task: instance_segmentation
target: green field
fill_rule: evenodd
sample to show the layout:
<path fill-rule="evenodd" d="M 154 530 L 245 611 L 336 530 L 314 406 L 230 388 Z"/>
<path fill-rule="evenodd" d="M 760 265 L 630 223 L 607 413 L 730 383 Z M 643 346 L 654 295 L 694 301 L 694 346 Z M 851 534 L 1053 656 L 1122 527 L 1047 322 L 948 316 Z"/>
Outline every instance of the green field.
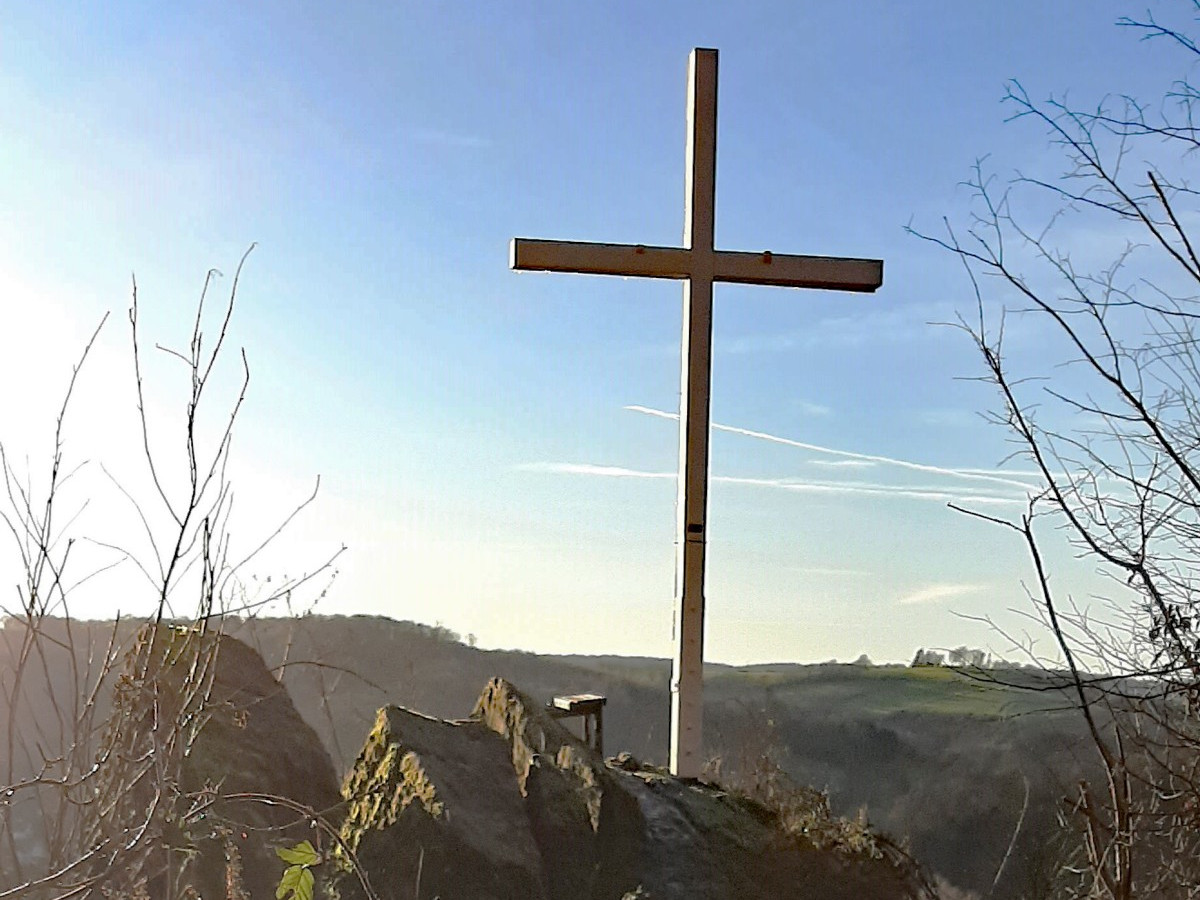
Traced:
<path fill-rule="evenodd" d="M 814 706 L 852 710 L 861 715 L 883 715 L 902 712 L 917 712 L 938 715 L 996 718 L 1065 708 L 1070 703 L 1062 691 L 1051 689 L 1053 676 L 1006 670 L 984 671 L 928 666 L 917 667 L 840 665 L 811 666 L 762 666 L 734 669 L 710 679 L 709 683 L 719 695 L 728 681 L 730 690 L 743 691 L 756 685 L 799 707 Z"/>
<path fill-rule="evenodd" d="M 840 709 L 851 715 L 882 716 L 897 713 L 908 713 L 992 719 L 1071 708 L 1071 698 L 1056 687 L 1062 680 L 1053 673 L 1011 669 L 979 670 L 942 666 L 874 666 L 851 664 L 771 664 L 736 667 L 710 663 L 705 666 L 706 696 L 713 700 L 760 695 L 796 708 Z M 560 658 L 577 667 L 648 687 L 658 687 L 669 679 L 670 663 L 662 659 L 570 656 Z"/>

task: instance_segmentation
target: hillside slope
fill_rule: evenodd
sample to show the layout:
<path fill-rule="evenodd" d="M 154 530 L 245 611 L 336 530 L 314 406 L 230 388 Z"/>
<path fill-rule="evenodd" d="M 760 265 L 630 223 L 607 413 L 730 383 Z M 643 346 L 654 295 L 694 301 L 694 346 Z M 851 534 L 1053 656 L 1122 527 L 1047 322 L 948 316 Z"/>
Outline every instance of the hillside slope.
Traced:
<path fill-rule="evenodd" d="M 775 764 L 800 783 L 827 790 L 836 815 L 859 815 L 907 845 L 919 860 L 955 886 L 988 895 L 1020 820 L 1013 848 L 991 895 L 999 900 L 1035 894 L 1056 869 L 1059 837 L 1053 814 L 1068 785 L 1091 767 L 1078 718 L 1055 692 L 1029 692 L 978 682 L 949 669 L 784 664 L 746 667 L 706 667 L 706 754 L 714 760 L 713 771 L 726 780 L 764 778 Z M 257 649 L 286 686 L 303 718 L 317 731 L 341 772 L 351 765 L 381 706 L 392 704 L 451 719 L 474 704 L 480 685 L 497 676 L 516 684 L 539 704 L 558 694 L 588 692 L 605 694 L 605 753 L 626 751 L 649 763 L 665 763 L 669 725 L 669 662 L 664 660 L 611 657 L 549 656 L 470 648 L 442 629 L 368 616 L 310 616 L 294 619 L 229 620 L 225 628 Z M 77 657 L 87 659 L 86 647 L 103 648 L 109 639 L 110 623 L 73 623 Z M 0 673 L 10 672 L 20 626 L 10 620 L 0 634 Z M 70 690 L 70 667 L 63 663 L 49 667 L 60 697 Z M 0 726 L 34 734 L 25 707 L 14 722 L 0 721 Z M 0 758 L 0 772 L 19 770 Z"/>

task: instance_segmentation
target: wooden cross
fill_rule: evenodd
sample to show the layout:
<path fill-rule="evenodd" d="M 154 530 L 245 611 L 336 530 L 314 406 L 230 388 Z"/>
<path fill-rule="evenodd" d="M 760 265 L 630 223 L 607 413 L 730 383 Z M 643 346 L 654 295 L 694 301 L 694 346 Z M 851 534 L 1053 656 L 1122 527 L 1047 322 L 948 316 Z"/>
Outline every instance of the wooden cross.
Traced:
<path fill-rule="evenodd" d="M 718 52 L 714 49 L 694 49 L 690 55 L 687 125 L 685 217 L 683 247 L 667 247 L 521 239 L 512 240 L 509 263 L 513 269 L 678 279 L 684 281 L 680 426 L 680 472 L 678 481 L 675 622 L 675 649 L 671 686 L 671 772 L 682 777 L 698 777 L 702 766 L 702 685 L 707 488 L 710 419 L 712 283 L 732 282 L 873 293 L 882 283 L 882 260 L 872 260 L 722 251 L 714 249 L 714 229 Z"/>

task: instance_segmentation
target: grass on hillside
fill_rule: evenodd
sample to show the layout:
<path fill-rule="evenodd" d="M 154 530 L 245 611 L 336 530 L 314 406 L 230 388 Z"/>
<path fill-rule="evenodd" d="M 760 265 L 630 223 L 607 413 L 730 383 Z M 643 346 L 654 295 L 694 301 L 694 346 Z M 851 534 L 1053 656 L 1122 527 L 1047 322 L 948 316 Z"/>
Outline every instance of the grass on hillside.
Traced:
<path fill-rule="evenodd" d="M 947 666 L 876 666 L 852 664 L 800 664 L 785 663 L 735 667 L 718 664 L 705 664 L 706 694 L 714 699 L 761 690 L 796 707 L 839 708 L 858 715 L 876 716 L 903 712 L 991 719 L 1064 709 L 1071 704 L 1052 684 L 1053 674 L 1012 669 L 970 670 Z M 562 658 L 574 666 L 647 687 L 659 687 L 669 677 L 670 663 L 666 659 L 568 656 Z"/>
<path fill-rule="evenodd" d="M 809 666 L 760 666 L 731 670 L 707 681 L 713 693 L 720 693 L 724 681 L 729 690 L 743 691 L 752 685 L 800 707 L 815 706 L 843 709 L 857 714 L 874 716 L 905 712 L 979 718 L 999 718 L 1063 708 L 1065 702 L 1061 692 L 1027 689 L 1046 686 L 1044 678 L 1026 673 L 1004 671 L 966 671 L 951 667 L 924 666 L 918 667 L 839 665 Z"/>

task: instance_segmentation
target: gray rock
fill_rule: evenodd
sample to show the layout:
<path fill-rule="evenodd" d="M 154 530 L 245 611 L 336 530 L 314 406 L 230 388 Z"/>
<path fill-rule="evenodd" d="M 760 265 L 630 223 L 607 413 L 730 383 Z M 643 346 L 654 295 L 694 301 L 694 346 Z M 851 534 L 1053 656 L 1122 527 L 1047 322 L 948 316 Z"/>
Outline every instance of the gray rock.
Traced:
<path fill-rule="evenodd" d="M 96 796 L 84 811 L 90 846 L 104 848 L 92 869 L 105 896 L 193 896 L 273 900 L 283 867 L 274 849 L 304 839 L 317 840 L 304 809 L 341 821 L 341 799 L 334 767 L 315 732 L 299 717 L 285 688 L 271 675 L 257 651 L 226 634 L 167 624 L 143 627 L 127 656 L 114 692 L 113 709 L 99 755 Z"/>
<path fill-rule="evenodd" d="M 776 811 L 707 783 L 677 779 L 624 755 L 606 762 L 540 707 L 505 681 L 496 678 L 487 685 L 469 719 L 443 722 L 394 706 L 384 708 L 343 788 L 349 811 L 341 832 L 381 900 L 424 898 L 599 900 L 687 898 L 691 900 L 818 898 L 825 900 L 889 900 L 932 896 L 915 863 L 884 840 L 863 834 L 860 844 L 815 838 L 837 830 L 817 817 L 811 835 Z M 347 872 L 336 878 L 332 892 L 347 900 L 365 896 L 356 878 Z"/>

